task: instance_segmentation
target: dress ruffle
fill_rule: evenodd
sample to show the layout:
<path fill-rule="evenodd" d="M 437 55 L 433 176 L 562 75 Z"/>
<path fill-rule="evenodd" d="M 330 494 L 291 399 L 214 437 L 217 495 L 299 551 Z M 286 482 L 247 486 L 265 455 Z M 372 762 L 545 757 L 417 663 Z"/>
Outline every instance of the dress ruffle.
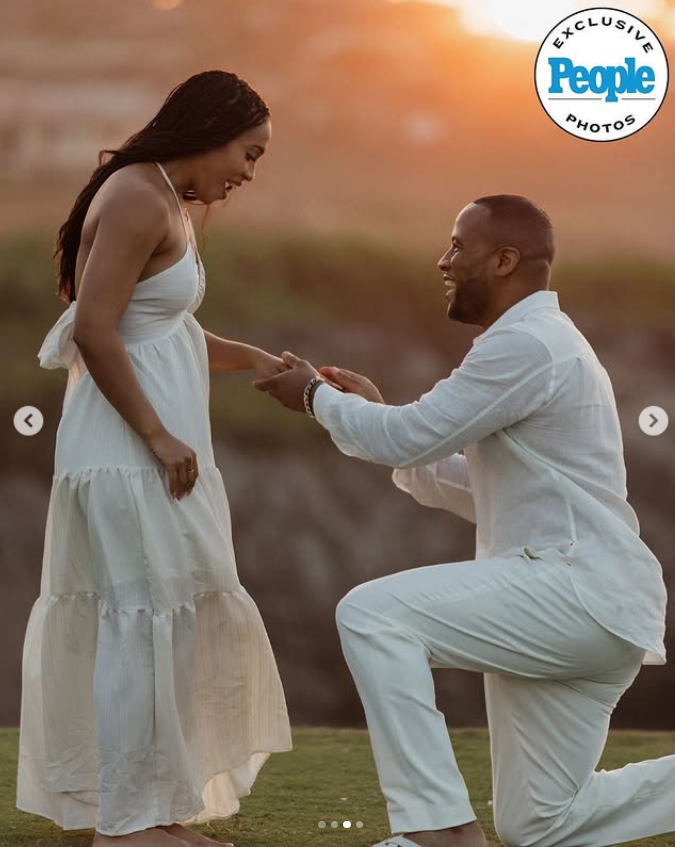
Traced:
<path fill-rule="evenodd" d="M 17 788 L 17 808 L 50 818 L 64 829 L 94 828 L 110 836 L 172 822 L 197 823 L 234 814 L 270 753 L 293 749 L 283 690 L 265 628 L 256 605 L 237 577 L 232 557 L 229 514 L 218 468 L 204 467 L 192 493 L 178 502 L 169 497 L 165 479 L 156 468 L 86 468 L 55 476 L 48 510 L 46 559 L 69 563 L 57 572 L 44 568 L 41 592 L 30 613 L 24 650 L 19 782 Z M 203 532 L 205 509 L 215 518 L 213 534 Z M 170 534 L 160 530 L 168 522 L 175 528 Z M 53 516 L 65 523 L 56 527 Z"/>
<path fill-rule="evenodd" d="M 21 732 L 31 740 L 22 746 L 16 807 L 51 819 L 64 829 L 94 828 L 109 836 L 173 822 L 198 823 L 231 816 L 239 810 L 239 798 L 248 795 L 261 766 L 271 753 L 291 750 L 285 705 L 275 672 L 252 659 L 270 649 L 256 606 L 243 587 L 229 593 L 203 592 L 165 614 L 155 614 L 152 609 L 110 610 L 94 592 L 37 599 L 31 613 L 27 631 L 23 698 L 31 698 L 30 709 L 25 704 Z"/>

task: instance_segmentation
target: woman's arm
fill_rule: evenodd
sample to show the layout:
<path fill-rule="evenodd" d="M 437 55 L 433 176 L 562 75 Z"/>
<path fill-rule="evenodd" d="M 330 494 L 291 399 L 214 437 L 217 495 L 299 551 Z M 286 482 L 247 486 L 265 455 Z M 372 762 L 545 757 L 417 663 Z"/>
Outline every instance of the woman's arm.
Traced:
<path fill-rule="evenodd" d="M 151 186 L 129 181 L 124 190 L 110 191 L 103 201 L 100 211 L 100 217 L 80 286 L 73 328 L 73 338 L 94 381 L 106 398 L 128 424 L 145 440 L 165 429 L 155 410 L 142 390 L 125 348 L 117 332 L 117 325 L 133 294 L 138 277 L 156 247 L 166 235 L 168 223 L 167 206 Z"/>
<path fill-rule="evenodd" d="M 207 347 L 210 371 L 228 371 L 255 370 L 263 376 L 272 376 L 287 370 L 287 366 L 280 358 L 276 357 L 257 347 L 240 342 L 228 340 L 204 330 L 204 334 Z"/>

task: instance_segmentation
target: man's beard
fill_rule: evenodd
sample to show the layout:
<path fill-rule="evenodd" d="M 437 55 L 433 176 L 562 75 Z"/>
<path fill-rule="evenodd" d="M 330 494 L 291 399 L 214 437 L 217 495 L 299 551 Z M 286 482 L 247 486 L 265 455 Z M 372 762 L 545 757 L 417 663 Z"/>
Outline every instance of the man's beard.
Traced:
<path fill-rule="evenodd" d="M 448 310 L 448 317 L 452 320 L 465 323 L 479 324 L 485 311 L 487 296 L 487 292 L 481 275 L 473 275 L 460 284 L 456 284 L 454 296 Z"/>

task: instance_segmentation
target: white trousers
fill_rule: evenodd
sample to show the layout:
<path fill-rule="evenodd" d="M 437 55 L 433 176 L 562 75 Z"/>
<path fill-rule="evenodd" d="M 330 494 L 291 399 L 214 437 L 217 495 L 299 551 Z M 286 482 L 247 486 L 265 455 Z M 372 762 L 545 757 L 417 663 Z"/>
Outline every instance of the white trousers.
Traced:
<path fill-rule="evenodd" d="M 336 615 L 343 651 L 363 704 L 381 788 L 385 798 L 392 833 L 442 829 L 471 821 L 477 818 L 454 756 L 443 713 L 437 709 L 431 667 L 450 667 L 483 673 L 493 769 L 493 808 L 496 830 L 506 846 L 525 847 L 598 847 L 675 831 L 675 754 L 609 771 L 594 771 L 605 745 L 611 713 L 640 670 L 644 651 L 602 628 L 579 604 L 571 578 L 571 564 L 523 556 L 420 567 L 355 586 L 338 604 Z"/>

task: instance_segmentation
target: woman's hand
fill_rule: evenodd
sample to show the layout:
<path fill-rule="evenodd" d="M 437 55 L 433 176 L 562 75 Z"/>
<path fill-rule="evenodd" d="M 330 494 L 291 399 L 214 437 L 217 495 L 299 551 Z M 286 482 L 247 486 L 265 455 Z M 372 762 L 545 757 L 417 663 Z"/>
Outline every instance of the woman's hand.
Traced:
<path fill-rule="evenodd" d="M 257 371 L 259 378 L 266 378 L 278 375 L 289 369 L 282 359 L 266 352 L 262 350 L 257 350 L 252 354 L 251 361 L 252 367 Z"/>
<path fill-rule="evenodd" d="M 367 377 L 345 369 L 341 369 L 334 367 L 323 367 L 318 370 L 322 376 L 341 387 L 346 393 L 354 393 L 360 395 L 369 401 L 384 404 L 385 402 L 379 390 Z"/>
<path fill-rule="evenodd" d="M 146 440 L 146 444 L 167 470 L 169 475 L 170 495 L 178 500 L 192 491 L 199 475 L 196 452 L 183 442 L 165 430 L 151 436 Z"/>

